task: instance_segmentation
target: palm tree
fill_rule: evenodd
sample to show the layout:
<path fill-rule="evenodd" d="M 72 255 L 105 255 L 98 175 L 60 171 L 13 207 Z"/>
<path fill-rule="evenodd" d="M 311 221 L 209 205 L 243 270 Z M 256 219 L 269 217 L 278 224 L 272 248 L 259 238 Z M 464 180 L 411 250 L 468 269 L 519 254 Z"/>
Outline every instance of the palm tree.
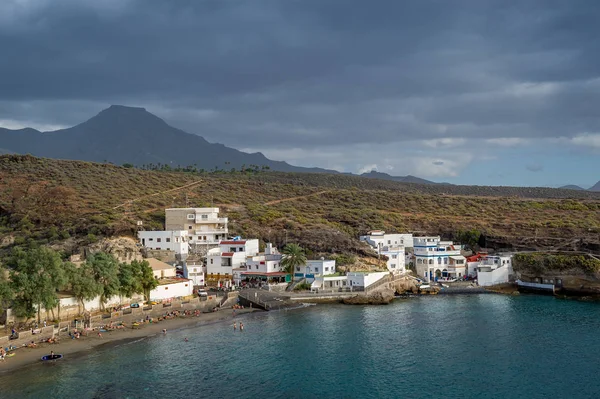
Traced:
<path fill-rule="evenodd" d="M 289 273 L 291 278 L 293 279 L 294 271 L 297 266 L 301 266 L 305 265 L 307 260 L 305 252 L 303 248 L 296 244 L 287 244 L 283 249 L 283 257 L 281 263 L 286 273 Z"/>

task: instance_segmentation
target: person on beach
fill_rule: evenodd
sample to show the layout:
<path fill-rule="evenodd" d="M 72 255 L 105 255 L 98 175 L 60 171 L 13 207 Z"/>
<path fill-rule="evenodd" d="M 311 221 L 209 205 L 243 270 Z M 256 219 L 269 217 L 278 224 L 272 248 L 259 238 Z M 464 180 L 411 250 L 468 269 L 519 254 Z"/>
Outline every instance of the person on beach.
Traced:
<path fill-rule="evenodd" d="M 102 338 L 102 336 L 101 332 L 98 332 L 98 337 L 101 338 Z"/>
<path fill-rule="evenodd" d="M 235 321 L 233 325 L 233 330 L 236 331 L 237 329 L 237 325 Z"/>
<path fill-rule="evenodd" d="M 240 331 L 243 331 L 244 327 L 243 323 L 241 321 L 240 323 Z"/>
<path fill-rule="evenodd" d="M 184 339 L 185 342 L 188 342 L 188 338 L 186 336 Z"/>
<path fill-rule="evenodd" d="M 162 330 L 163 334 L 166 334 L 168 332 L 166 331 L 168 330 L 164 329 Z"/>

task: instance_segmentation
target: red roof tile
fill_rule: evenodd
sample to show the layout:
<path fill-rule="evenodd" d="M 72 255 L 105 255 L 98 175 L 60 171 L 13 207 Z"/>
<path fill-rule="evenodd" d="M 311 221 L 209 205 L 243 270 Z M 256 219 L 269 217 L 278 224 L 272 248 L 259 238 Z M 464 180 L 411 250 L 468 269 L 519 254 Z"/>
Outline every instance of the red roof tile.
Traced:
<path fill-rule="evenodd" d="M 246 243 L 246 241 L 236 241 L 232 240 L 230 241 L 221 241 L 220 244 L 223 245 L 223 244 L 228 245 L 242 244 L 242 245 Z"/>
<path fill-rule="evenodd" d="M 232 252 L 223 252 L 225 253 L 221 253 L 221 256 L 229 257 L 234 255 L 234 253 Z"/>

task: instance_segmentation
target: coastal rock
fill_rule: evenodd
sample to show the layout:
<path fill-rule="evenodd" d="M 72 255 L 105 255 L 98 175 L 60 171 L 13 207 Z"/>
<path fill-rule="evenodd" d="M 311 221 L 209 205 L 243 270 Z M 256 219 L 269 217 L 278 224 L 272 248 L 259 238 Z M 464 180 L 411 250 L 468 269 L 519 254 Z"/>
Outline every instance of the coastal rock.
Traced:
<path fill-rule="evenodd" d="M 415 279 L 407 277 L 402 278 L 404 279 L 396 280 L 394 283 L 394 287 L 396 294 L 401 295 L 405 294 L 410 293 L 416 294 L 420 290 Z"/>
<path fill-rule="evenodd" d="M 353 296 L 348 298 L 345 298 L 341 301 L 345 304 L 358 305 L 379 305 L 388 304 L 395 298 L 393 290 L 389 289 L 381 290 L 368 294 L 361 294 Z"/>

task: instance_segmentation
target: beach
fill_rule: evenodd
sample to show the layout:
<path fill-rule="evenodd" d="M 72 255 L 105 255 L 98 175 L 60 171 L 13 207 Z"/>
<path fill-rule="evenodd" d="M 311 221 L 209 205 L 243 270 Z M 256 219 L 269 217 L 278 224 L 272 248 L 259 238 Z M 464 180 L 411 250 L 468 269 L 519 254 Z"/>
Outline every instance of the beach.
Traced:
<path fill-rule="evenodd" d="M 102 332 L 102 337 L 98 337 L 98 331 L 89 331 L 89 334 L 73 340 L 67 334 L 61 334 L 58 343 L 54 344 L 43 343 L 34 348 L 22 347 L 15 350 L 15 355 L 0 361 L 0 374 L 14 371 L 32 364 L 41 362 L 41 357 L 50 354 L 50 350 L 57 354 L 62 354 L 64 358 L 56 361 L 68 361 L 70 357 L 83 352 L 90 351 L 100 346 L 112 344 L 122 341 L 131 341 L 163 334 L 163 329 L 170 331 L 195 326 L 211 324 L 228 320 L 232 322 L 241 315 L 261 310 L 249 308 L 247 309 L 237 309 L 234 317 L 231 309 L 224 309 L 220 311 L 209 313 L 201 313 L 197 316 L 192 315 L 163 320 L 159 322 L 147 323 L 141 323 L 139 328 L 132 328 L 130 323 L 126 328 Z"/>

